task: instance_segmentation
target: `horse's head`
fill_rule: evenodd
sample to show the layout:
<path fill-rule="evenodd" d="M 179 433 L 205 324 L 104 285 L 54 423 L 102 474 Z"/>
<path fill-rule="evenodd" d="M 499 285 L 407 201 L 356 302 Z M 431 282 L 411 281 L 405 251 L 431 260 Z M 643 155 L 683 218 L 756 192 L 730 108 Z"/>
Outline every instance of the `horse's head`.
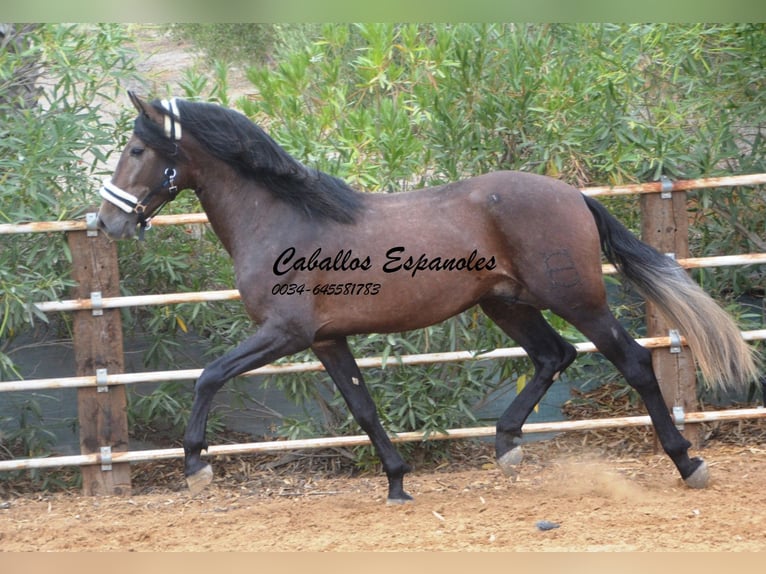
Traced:
<path fill-rule="evenodd" d="M 111 180 L 105 181 L 99 192 L 103 200 L 98 213 L 98 225 L 110 238 L 119 239 L 133 237 L 138 226 L 141 232 L 148 227 L 151 217 L 165 204 L 175 198 L 178 191 L 186 187 L 182 171 L 182 156 L 180 147 L 183 135 L 178 107 L 175 98 L 149 104 L 132 92 L 128 92 L 132 102 L 139 112 L 134 131 L 121 155 Z"/>

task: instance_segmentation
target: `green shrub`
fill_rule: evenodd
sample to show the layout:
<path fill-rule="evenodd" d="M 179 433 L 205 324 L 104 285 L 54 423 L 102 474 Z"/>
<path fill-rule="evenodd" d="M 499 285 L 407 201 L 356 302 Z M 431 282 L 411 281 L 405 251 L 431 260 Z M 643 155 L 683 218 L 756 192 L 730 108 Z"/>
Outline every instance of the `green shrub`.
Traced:
<path fill-rule="evenodd" d="M 383 24 L 239 25 L 177 25 L 172 31 L 193 38 L 210 55 L 210 73 L 187 69 L 180 85 L 166 88 L 171 94 L 238 107 L 302 162 L 339 176 L 368 193 L 390 193 L 451 181 L 498 169 L 515 169 L 550 175 L 580 186 L 652 181 L 663 175 L 675 179 L 766 171 L 764 138 L 766 25 L 758 24 L 716 25 L 644 24 Z M 40 106 L 20 108 L 14 101 L 0 100 L 0 222 L 71 218 L 93 202 L 93 180 L 107 153 L 121 150 L 133 111 L 119 98 L 123 115 L 112 124 L 100 106 L 114 97 L 120 81 L 134 71 L 124 26 L 46 26 L 34 30 L 34 43 L 20 53 L 0 52 L 1 83 L 39 63 L 51 81 Z M 365 374 L 389 431 L 438 430 L 477 423 L 474 412 L 505 382 L 513 388 L 531 374 L 528 360 L 370 370 Z M 129 294 L 232 288 L 234 282 L 231 262 L 207 227 L 155 228 L 149 241 L 118 244 L 123 293 Z M 4 377 L 13 375 L 12 361 L 2 352 L 11 337 L 40 317 L 31 302 L 60 296 L 70 286 L 67 251 L 60 233 L 41 240 L 39 236 L 4 237 L 0 259 L 0 368 Z M 124 326 L 151 336 L 145 363 L 179 365 L 180 336 L 194 333 L 208 338 L 211 355 L 222 353 L 249 334 L 253 327 L 238 302 L 124 310 Z M 690 192 L 693 256 L 763 251 L 766 196 L 762 187 Z M 392 361 L 401 353 L 495 348 L 513 343 L 472 310 L 444 323 L 412 333 L 354 337 L 355 355 L 385 355 Z M 323 373 L 270 379 L 298 403 L 319 406 L 319 418 L 288 421 L 283 433 L 358 432 Z M 708 290 L 719 298 L 762 293 L 763 266 L 695 272 Z M 568 371 L 570 382 L 614 374 L 595 357 L 582 357 Z M 228 82 L 231 65 L 243 66 L 257 93 L 234 101 Z M 640 228 L 636 198 L 607 199 L 608 208 L 635 230 Z M 134 398 L 137 417 L 156 411 L 151 405 L 167 406 L 160 395 Z M 168 213 L 198 211 L 193 194 L 183 194 L 166 209 Z M 620 317 L 640 332 L 641 305 L 622 305 Z M 550 321 L 572 341 L 581 335 L 552 315 Z"/>
<path fill-rule="evenodd" d="M 82 215 L 86 206 L 93 204 L 95 181 L 105 159 L 125 137 L 127 116 L 113 120 L 102 108 L 121 91 L 117 83 L 133 77 L 131 53 L 123 47 L 128 39 L 122 26 L 39 25 L 15 29 L 16 50 L 0 49 L 1 93 L 12 94 L 31 80 L 35 82 L 34 98 L 0 98 L 0 223 L 11 223 L 71 219 Z M 62 232 L 45 235 L 3 235 L 0 253 L 0 375 L 3 379 L 14 374 L 12 362 L 3 351 L 14 336 L 37 320 L 49 320 L 32 305 L 35 301 L 60 299 L 72 284 L 70 277 L 70 258 Z"/>
<path fill-rule="evenodd" d="M 120 93 L 119 82 L 133 78 L 132 53 L 124 47 L 129 40 L 122 25 L 3 25 L 4 42 L 0 51 L 0 223 L 64 220 L 82 216 L 86 206 L 91 205 L 104 162 L 119 141 L 123 141 L 128 128 L 126 113 L 113 119 L 105 107 Z M 19 373 L 9 349 L 14 339 L 37 323 L 51 322 L 51 329 L 57 329 L 62 338 L 70 337 L 66 316 L 47 317 L 36 309 L 35 302 L 65 298 L 71 285 L 71 260 L 64 233 L 1 235 L 0 260 L 0 380 L 18 379 Z M 56 444 L 43 415 L 43 405 L 54 398 L 32 392 L 29 397 L 13 405 L 17 412 L 0 420 L 0 455 L 27 456 L 45 456 Z M 58 481 L 56 474 L 31 471 L 28 475 L 44 487 Z"/>

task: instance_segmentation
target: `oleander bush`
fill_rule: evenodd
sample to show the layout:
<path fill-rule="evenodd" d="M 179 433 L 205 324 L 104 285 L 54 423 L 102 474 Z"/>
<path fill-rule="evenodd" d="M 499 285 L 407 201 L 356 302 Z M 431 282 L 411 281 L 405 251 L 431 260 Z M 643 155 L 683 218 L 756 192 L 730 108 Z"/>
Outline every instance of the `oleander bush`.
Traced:
<path fill-rule="evenodd" d="M 365 193 L 390 193 L 443 183 L 498 169 L 516 169 L 557 177 L 578 186 L 616 184 L 766 172 L 766 94 L 766 27 L 762 24 L 365 24 L 173 25 L 172 34 L 194 40 L 210 56 L 207 71 L 188 70 L 179 86 L 166 86 L 166 93 L 238 107 L 300 161 L 343 178 Z M 105 123 L 97 101 L 113 100 L 121 75 L 135 71 L 130 53 L 123 49 L 127 28 L 46 25 L 28 32 L 34 40 L 21 51 L 0 50 L 0 95 L 9 94 L 14 69 L 42 67 L 48 83 L 35 76 L 34 84 L 47 88 L 32 103 L 0 97 L 3 136 L 0 140 L 0 222 L 75 218 L 93 199 L 91 176 L 103 166 L 104 154 L 120 149 L 130 129 L 131 108 L 119 97 L 125 116 L 118 123 Z M 528 360 L 397 368 L 396 357 L 404 353 L 487 349 L 514 344 L 474 309 L 446 322 L 417 332 L 354 337 L 351 343 L 357 356 L 382 355 L 388 359 L 385 368 L 364 371 L 387 428 L 393 432 L 413 430 L 437 431 L 456 426 L 490 423 L 475 414 L 500 395 L 505 403 L 532 373 Z M 189 291 L 232 287 L 231 263 L 208 228 L 166 227 L 153 229 L 145 242 L 119 243 L 122 288 L 125 294 Z M 69 286 L 66 248 L 59 234 L 41 242 L 39 236 L 6 236 L 0 254 L 0 368 L 4 377 L 13 375 L 13 359 L 2 352 L 16 334 L 43 319 L 30 303 L 63 295 Z M 238 303 L 210 303 L 128 310 L 123 315 L 125 328 L 149 337 L 146 365 L 179 365 L 185 338 L 193 334 L 206 340 L 212 358 L 250 334 L 253 328 Z M 694 256 L 763 252 L 766 233 L 766 190 L 763 186 L 690 192 L 691 248 Z M 305 416 L 279 418 L 281 433 L 290 436 L 358 431 L 325 374 L 267 379 L 307 411 Z M 736 306 L 737 297 L 763 297 L 763 265 L 694 272 L 709 292 L 726 303 L 749 329 L 763 324 L 763 319 Z M 566 381 L 579 386 L 613 378 L 615 371 L 596 356 L 583 356 L 569 369 Z M 636 334 L 642 334 L 641 304 L 614 285 L 615 309 Z M 635 231 L 640 228 L 637 198 L 605 199 L 609 208 Z M 246 97 L 233 97 L 227 76 L 232 65 L 245 69 L 254 90 Z M 167 212 L 197 211 L 193 194 L 182 194 Z M 555 316 L 549 319 L 571 341 L 580 341 L 582 336 Z M 135 398 L 136 410 L 162 400 Z"/>
<path fill-rule="evenodd" d="M 430 25 L 361 24 L 322 26 L 311 41 L 293 33 L 276 43 L 270 64 L 250 66 L 247 73 L 259 95 L 236 103 L 294 155 L 371 193 L 388 193 L 442 183 L 498 169 L 518 169 L 557 177 L 579 186 L 627 183 L 764 171 L 764 83 L 762 49 L 766 47 L 762 26 L 590 25 Z M 471 424 L 475 407 L 509 381 L 523 381 L 531 373 L 525 360 L 485 366 L 445 365 L 371 372 L 377 399 L 391 431 L 422 429 L 435 432 L 456 424 Z M 696 256 L 763 251 L 765 194 L 762 187 L 705 191 L 690 196 L 693 211 L 692 250 Z M 490 348 L 510 344 L 499 331 L 470 311 L 459 318 L 416 333 L 364 339 L 356 343 L 360 354 L 374 354 Z M 705 286 L 720 297 L 759 292 L 764 277 L 761 268 L 701 272 Z M 569 371 L 569 379 L 577 384 L 614 376 L 611 366 L 604 368 L 596 358 L 580 358 Z M 320 400 L 317 381 L 303 375 L 281 379 L 297 397 Z M 639 226 L 636 198 L 607 201 L 613 211 L 636 230 Z M 641 305 L 625 305 L 617 311 L 640 332 Z M 552 321 L 571 341 L 581 340 L 578 333 L 553 316 Z M 354 427 L 342 410 L 324 407 L 321 411 Z M 329 422 L 313 419 L 315 427 Z"/>
<path fill-rule="evenodd" d="M 94 187 L 104 171 L 103 165 L 116 145 L 127 140 L 129 114 L 107 113 L 107 107 L 123 95 L 119 84 L 134 79 L 134 53 L 126 47 L 130 37 L 122 25 L 0 24 L 0 224 L 74 219 L 83 216 L 87 206 L 94 203 Z M 71 338 L 67 316 L 45 316 L 34 306 L 34 302 L 64 298 L 72 285 L 70 257 L 64 233 L 0 235 L 0 382 L 20 376 L 10 348 L 19 336 L 39 328 L 49 329 L 62 339 Z M 5 393 L 2 398 L 5 413 L 14 407 L 13 414 L 0 415 L 0 457 L 44 455 L 54 446 L 54 435 L 47 429 L 43 405 L 53 399 L 45 393 L 28 393 L 17 403 Z"/>

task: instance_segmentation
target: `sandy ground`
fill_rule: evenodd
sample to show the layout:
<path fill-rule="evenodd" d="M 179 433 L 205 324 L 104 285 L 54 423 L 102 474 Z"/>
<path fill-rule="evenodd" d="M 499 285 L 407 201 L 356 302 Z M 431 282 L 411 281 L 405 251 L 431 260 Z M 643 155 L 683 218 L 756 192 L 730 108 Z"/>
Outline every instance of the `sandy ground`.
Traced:
<path fill-rule="evenodd" d="M 406 483 L 416 502 L 402 506 L 385 505 L 385 477 L 377 475 L 354 477 L 270 474 L 261 470 L 238 482 L 218 478 L 212 487 L 194 498 L 178 487 L 161 488 L 128 497 L 84 497 L 76 493 L 19 496 L 0 503 L 0 548 L 5 551 L 409 551 L 421 550 L 458 551 L 766 551 L 766 444 L 747 446 L 709 446 L 701 451 L 711 468 L 711 485 L 703 491 L 685 488 L 665 455 L 644 454 L 634 458 L 607 458 L 586 454 L 558 453 L 546 445 L 532 446 L 516 480 L 506 479 L 493 464 L 477 461 L 477 468 L 453 470 L 449 465 L 433 471 L 411 473 Z M 559 526 L 547 531 L 537 527 L 542 520 Z"/>

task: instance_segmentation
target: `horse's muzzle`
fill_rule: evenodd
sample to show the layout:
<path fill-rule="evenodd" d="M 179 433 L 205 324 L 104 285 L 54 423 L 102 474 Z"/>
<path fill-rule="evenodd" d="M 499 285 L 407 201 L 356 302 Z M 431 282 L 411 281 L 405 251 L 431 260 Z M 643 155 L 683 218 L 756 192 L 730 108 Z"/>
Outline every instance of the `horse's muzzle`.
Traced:
<path fill-rule="evenodd" d="M 115 240 L 128 239 L 132 238 L 136 235 L 137 217 L 133 214 L 127 214 L 116 209 L 112 206 L 108 204 L 100 207 L 97 217 L 97 226 L 102 231 L 111 239 Z"/>

